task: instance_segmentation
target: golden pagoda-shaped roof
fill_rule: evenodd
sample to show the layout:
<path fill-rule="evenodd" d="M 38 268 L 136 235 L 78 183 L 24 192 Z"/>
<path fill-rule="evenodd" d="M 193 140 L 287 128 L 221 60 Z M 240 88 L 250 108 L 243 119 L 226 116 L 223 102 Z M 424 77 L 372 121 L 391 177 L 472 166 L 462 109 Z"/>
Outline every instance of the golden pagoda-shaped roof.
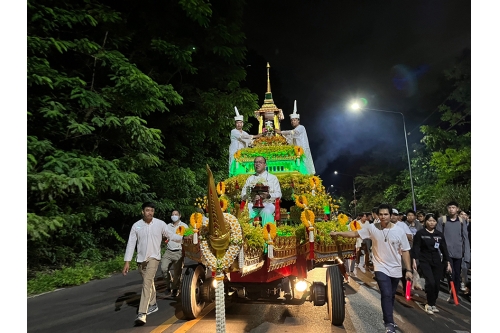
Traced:
<path fill-rule="evenodd" d="M 259 110 L 254 111 L 255 117 L 258 118 L 263 115 L 265 119 L 273 119 L 274 114 L 278 114 L 279 120 L 283 120 L 284 118 L 283 111 L 277 107 L 274 103 L 272 96 L 270 80 L 270 74 L 269 70 L 271 65 L 267 62 L 267 91 L 265 94 L 264 104 L 262 106 Z"/>

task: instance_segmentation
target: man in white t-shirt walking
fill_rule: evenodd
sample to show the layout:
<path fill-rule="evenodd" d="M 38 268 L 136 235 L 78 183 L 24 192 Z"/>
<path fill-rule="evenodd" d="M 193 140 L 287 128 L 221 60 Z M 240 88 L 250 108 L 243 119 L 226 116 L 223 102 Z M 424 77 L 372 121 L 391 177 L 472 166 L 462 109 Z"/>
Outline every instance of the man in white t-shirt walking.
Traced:
<path fill-rule="evenodd" d="M 408 240 L 405 233 L 402 228 L 397 228 L 390 220 L 392 209 L 391 205 L 381 204 L 378 208 L 378 215 L 380 223 L 369 224 L 367 227 L 357 231 L 341 232 L 330 232 L 331 236 L 355 237 L 368 238 L 372 239 L 372 244 L 373 260 L 375 275 L 381 295 L 381 304 L 384 324 L 386 329 L 386 333 L 394 333 L 396 327 L 393 317 L 393 310 L 396 291 L 399 281 L 402 276 L 402 258 L 407 269 L 405 275 L 405 279 L 412 279 L 412 275 L 411 262 L 409 253 L 410 247 Z"/>

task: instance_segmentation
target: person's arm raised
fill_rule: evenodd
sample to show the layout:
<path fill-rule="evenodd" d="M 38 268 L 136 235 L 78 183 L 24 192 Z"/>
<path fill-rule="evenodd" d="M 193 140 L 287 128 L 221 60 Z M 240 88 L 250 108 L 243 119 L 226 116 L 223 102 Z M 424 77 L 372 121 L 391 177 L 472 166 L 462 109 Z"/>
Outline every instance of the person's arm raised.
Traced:
<path fill-rule="evenodd" d="M 349 238 L 353 238 L 360 237 L 358 231 L 353 231 L 341 232 L 331 231 L 330 234 L 330 236 L 334 237 L 335 236 L 340 236 Z"/>

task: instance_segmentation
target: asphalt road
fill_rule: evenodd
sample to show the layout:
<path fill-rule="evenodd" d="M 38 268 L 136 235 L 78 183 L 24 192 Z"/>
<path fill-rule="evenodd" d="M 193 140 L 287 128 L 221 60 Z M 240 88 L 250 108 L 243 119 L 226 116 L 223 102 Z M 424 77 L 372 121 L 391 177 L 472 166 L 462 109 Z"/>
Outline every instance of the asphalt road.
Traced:
<path fill-rule="evenodd" d="M 95 280 L 81 286 L 69 288 L 27 299 L 27 332 L 65 333 L 70 332 L 167 332 L 215 332 L 215 312 L 212 305 L 207 307 L 200 318 L 190 321 L 184 320 L 178 297 L 176 300 L 160 297 L 165 288 L 159 272 L 156 281 L 159 311 L 147 317 L 147 323 L 143 326 L 135 327 L 134 322 L 140 298 L 141 278 L 138 271 L 132 271 L 126 276 L 117 274 L 103 280 Z M 270 304 L 248 304 L 226 301 L 226 332 L 249 332 L 258 333 L 289 332 L 312 333 L 335 332 L 384 332 L 378 288 L 370 273 L 356 269 L 355 274 L 345 286 L 346 298 L 346 317 L 342 327 L 332 326 L 328 320 L 326 305 L 316 308 L 310 301 L 300 305 Z M 451 332 L 458 333 L 471 331 L 471 303 L 464 298 L 458 306 L 446 303 L 447 293 L 441 291 L 437 304 L 440 312 L 434 315 L 424 313 L 425 295 L 424 291 L 416 291 L 420 296 L 414 296 L 411 301 L 406 301 L 401 293 L 396 296 L 394 316 L 400 332 Z M 325 268 L 316 268 L 308 273 L 308 281 L 325 281 Z"/>

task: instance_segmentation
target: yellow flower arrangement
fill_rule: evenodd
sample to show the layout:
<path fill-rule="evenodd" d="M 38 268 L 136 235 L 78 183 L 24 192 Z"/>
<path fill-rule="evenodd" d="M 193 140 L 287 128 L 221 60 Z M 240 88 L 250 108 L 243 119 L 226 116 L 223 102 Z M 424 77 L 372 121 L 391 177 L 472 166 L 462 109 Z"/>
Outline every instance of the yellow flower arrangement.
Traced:
<path fill-rule="evenodd" d="M 296 156 L 299 157 L 303 154 L 304 154 L 304 152 L 303 148 L 299 146 L 295 146 L 294 149 Z"/>
<path fill-rule="evenodd" d="M 350 223 L 349 227 L 350 226 L 351 231 L 357 231 L 361 229 L 361 225 L 358 221 L 354 220 Z"/>
<path fill-rule="evenodd" d="M 310 179 L 310 184 L 312 188 L 318 187 L 320 185 L 320 181 L 318 177 L 316 176 L 312 176 Z"/>
<path fill-rule="evenodd" d="M 237 160 L 239 162 L 240 162 L 239 160 L 241 156 L 241 151 L 239 150 L 233 155 L 236 161 Z"/>
<path fill-rule="evenodd" d="M 264 240 L 268 242 L 268 244 L 272 244 L 272 241 L 276 238 L 277 232 L 277 228 L 275 224 L 273 223 L 267 223 L 263 228 L 263 232 Z M 270 243 L 269 241 L 269 237 L 271 241 Z"/>
<path fill-rule="evenodd" d="M 308 209 L 305 209 L 301 214 L 301 218 L 300 218 L 303 225 L 307 228 L 314 226 L 315 221 L 315 216 L 314 212 Z"/>
<path fill-rule="evenodd" d="M 338 223 L 339 222 L 344 225 L 346 225 L 348 221 L 348 216 L 342 213 L 337 216 Z"/>
<path fill-rule="evenodd" d="M 194 230 L 194 232 L 198 232 L 198 229 L 200 229 L 202 225 L 203 217 L 204 216 L 200 213 L 192 213 L 190 219 L 190 224 Z"/>
<path fill-rule="evenodd" d="M 285 146 L 288 144 L 287 143 L 286 139 L 282 136 L 263 136 L 253 141 L 253 146 L 255 147 L 268 146 Z"/>
<path fill-rule="evenodd" d="M 221 195 L 225 193 L 225 183 L 222 181 L 218 183 L 216 188 L 218 195 Z"/>
<path fill-rule="evenodd" d="M 295 202 L 298 207 L 303 209 L 307 207 L 308 203 L 307 199 L 304 195 L 300 195 L 296 198 Z"/>
<path fill-rule="evenodd" d="M 220 200 L 220 204 L 222 212 L 225 212 L 227 210 L 228 206 L 228 201 L 226 199 L 222 198 Z"/>
<path fill-rule="evenodd" d="M 186 230 L 184 226 L 179 226 L 176 230 L 176 234 L 183 236 L 185 232 L 185 230 Z"/>

